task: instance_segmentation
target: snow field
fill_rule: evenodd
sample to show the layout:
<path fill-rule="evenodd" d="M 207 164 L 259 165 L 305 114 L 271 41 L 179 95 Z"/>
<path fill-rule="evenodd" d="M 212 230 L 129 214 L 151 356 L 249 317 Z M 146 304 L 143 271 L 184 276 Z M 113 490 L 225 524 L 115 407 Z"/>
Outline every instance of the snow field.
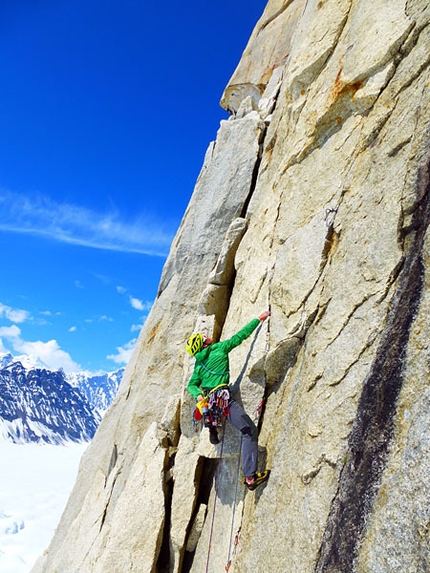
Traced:
<path fill-rule="evenodd" d="M 0 441 L 0 457 L 1 461 L 0 482 L 0 573 L 29 573 L 38 557 L 47 549 L 66 504 L 75 481 L 81 456 L 89 444 L 70 444 L 61 446 L 29 444 L 21 445 Z"/>

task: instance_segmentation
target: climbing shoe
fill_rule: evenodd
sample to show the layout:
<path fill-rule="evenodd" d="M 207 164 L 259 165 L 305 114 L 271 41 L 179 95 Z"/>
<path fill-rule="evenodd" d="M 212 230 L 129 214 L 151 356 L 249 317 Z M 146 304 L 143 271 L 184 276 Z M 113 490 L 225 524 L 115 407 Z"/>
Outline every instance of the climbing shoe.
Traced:
<path fill-rule="evenodd" d="M 245 478 L 244 483 L 249 490 L 252 491 L 254 490 L 260 485 L 268 480 L 270 475 L 270 470 L 265 470 L 262 472 L 256 472 L 254 475 L 254 481 L 251 483 L 247 483 Z"/>
<path fill-rule="evenodd" d="M 210 428 L 209 432 L 210 436 L 209 434 L 210 443 L 214 445 L 216 445 L 220 443 L 220 441 L 218 435 L 218 434 L 215 428 Z"/>

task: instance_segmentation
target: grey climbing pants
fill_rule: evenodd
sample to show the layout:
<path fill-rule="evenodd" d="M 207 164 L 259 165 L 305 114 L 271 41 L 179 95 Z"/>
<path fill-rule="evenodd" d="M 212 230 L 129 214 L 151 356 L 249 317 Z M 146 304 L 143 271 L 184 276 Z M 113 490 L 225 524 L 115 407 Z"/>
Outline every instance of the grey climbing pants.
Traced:
<path fill-rule="evenodd" d="M 236 401 L 232 399 L 229 404 L 229 414 L 228 419 L 232 425 L 242 433 L 242 443 L 241 447 L 242 463 L 242 470 L 245 477 L 251 476 L 257 471 L 258 453 L 258 431 L 256 426 L 252 420 L 241 406 Z"/>

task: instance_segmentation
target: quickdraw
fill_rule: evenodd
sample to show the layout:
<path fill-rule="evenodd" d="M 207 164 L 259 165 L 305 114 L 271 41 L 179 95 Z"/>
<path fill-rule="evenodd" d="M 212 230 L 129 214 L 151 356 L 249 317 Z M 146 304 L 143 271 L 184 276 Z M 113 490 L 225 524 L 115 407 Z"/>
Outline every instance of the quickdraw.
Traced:
<path fill-rule="evenodd" d="M 211 393 L 208 398 L 208 409 L 210 413 L 210 417 L 212 425 L 220 428 L 223 424 L 224 419 L 228 417 L 230 410 L 229 406 L 230 400 L 230 393 L 227 387 L 223 387 Z"/>
<path fill-rule="evenodd" d="M 199 430 L 199 426 L 198 422 L 203 419 L 203 423 L 205 427 L 221 427 L 223 424 L 223 420 L 229 416 L 230 410 L 230 393 L 227 384 L 222 384 L 209 391 L 202 391 L 204 399 L 197 403 L 193 415 L 193 425 L 196 432 Z"/>
<path fill-rule="evenodd" d="M 265 399 L 263 398 L 258 405 L 255 410 L 255 414 L 256 413 L 258 418 L 259 418 L 262 412 L 263 407 L 265 403 Z"/>
<path fill-rule="evenodd" d="M 235 556 L 237 549 L 237 548 L 239 541 L 239 537 L 241 529 L 241 526 L 240 526 L 235 536 L 234 543 L 234 545 L 232 553 L 232 557 Z M 225 565 L 225 570 L 227 573 L 230 569 L 232 563 L 232 559 L 229 558 L 229 560 L 226 566 Z"/>

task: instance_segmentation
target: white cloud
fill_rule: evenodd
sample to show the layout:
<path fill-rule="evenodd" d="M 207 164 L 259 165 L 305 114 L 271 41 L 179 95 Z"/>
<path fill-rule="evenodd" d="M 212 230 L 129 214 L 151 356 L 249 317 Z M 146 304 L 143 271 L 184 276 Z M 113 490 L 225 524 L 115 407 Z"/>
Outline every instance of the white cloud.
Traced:
<path fill-rule="evenodd" d="M 149 312 L 153 305 L 153 301 L 143 301 L 134 296 L 128 295 L 128 299 L 130 304 L 133 309 L 143 312 Z M 127 289 L 121 286 L 117 286 L 116 289 L 118 293 L 122 295 L 127 293 Z"/>
<path fill-rule="evenodd" d="M 76 332 L 77 328 L 76 326 L 73 326 L 69 328 L 69 332 Z"/>
<path fill-rule="evenodd" d="M 94 273 L 93 271 L 92 275 L 105 286 L 107 286 L 111 284 L 112 282 L 112 278 L 109 276 L 98 273 Z"/>
<path fill-rule="evenodd" d="M 50 369 L 56 370 L 61 368 L 67 372 L 73 372 L 80 371 L 81 367 L 74 361 L 68 353 L 62 350 L 56 340 L 51 340 L 47 342 L 38 341 L 32 342 L 20 341 L 19 345 L 15 345 L 16 350 L 18 350 L 29 356 L 32 361 L 39 361 Z"/>
<path fill-rule="evenodd" d="M 117 354 L 113 355 L 108 355 L 107 358 L 113 361 L 117 364 L 122 365 L 126 365 L 128 362 L 134 349 L 137 339 L 134 339 L 129 342 L 123 346 L 117 347 L 116 346 Z"/>
<path fill-rule="evenodd" d="M 4 304 L 0 303 L 0 318 L 3 317 L 11 321 L 11 322 L 20 323 L 30 319 L 30 314 L 28 311 L 21 309 L 15 309 Z"/>
<path fill-rule="evenodd" d="M 137 253 L 155 256 L 166 256 L 176 229 L 176 224 L 170 226 L 164 221 L 157 220 L 148 215 L 139 214 L 132 220 L 122 219 L 117 211 L 100 213 L 81 206 L 64 203 L 58 203 L 43 195 L 27 196 L 3 190 L 0 197 L 0 230 L 24 234 L 39 235 L 58 241 L 98 249 Z"/>
<path fill-rule="evenodd" d="M 6 326 L 0 327 L 0 337 L 3 337 L 9 339 L 14 339 L 19 337 L 21 333 L 21 332 L 20 328 L 15 325 L 10 325 L 12 326 Z"/>
<path fill-rule="evenodd" d="M 75 362 L 68 353 L 61 349 L 56 340 L 51 340 L 47 342 L 39 341 L 26 341 L 21 338 L 21 330 L 15 325 L 8 327 L 0 327 L 0 337 L 7 339 L 11 346 L 14 352 L 22 353 L 28 356 L 32 362 L 53 370 L 57 370 L 61 368 L 67 372 L 74 372 L 82 370 L 80 365 Z M 3 342 L 0 338 L 0 347 L 4 348 Z"/>
<path fill-rule="evenodd" d="M 83 319 L 86 324 L 90 324 L 107 322 L 111 323 L 115 320 L 111 317 L 106 315 L 94 315 L 94 316 Z"/>
<path fill-rule="evenodd" d="M 146 312 L 150 310 L 153 304 L 152 302 L 146 301 L 145 302 L 138 299 L 134 297 L 130 296 L 129 299 L 130 303 L 132 307 L 133 308 L 137 310 Z"/>
<path fill-rule="evenodd" d="M 144 310 L 144 306 L 142 301 L 136 298 L 130 296 L 130 303 L 133 308 L 137 310 L 142 311 Z"/>

